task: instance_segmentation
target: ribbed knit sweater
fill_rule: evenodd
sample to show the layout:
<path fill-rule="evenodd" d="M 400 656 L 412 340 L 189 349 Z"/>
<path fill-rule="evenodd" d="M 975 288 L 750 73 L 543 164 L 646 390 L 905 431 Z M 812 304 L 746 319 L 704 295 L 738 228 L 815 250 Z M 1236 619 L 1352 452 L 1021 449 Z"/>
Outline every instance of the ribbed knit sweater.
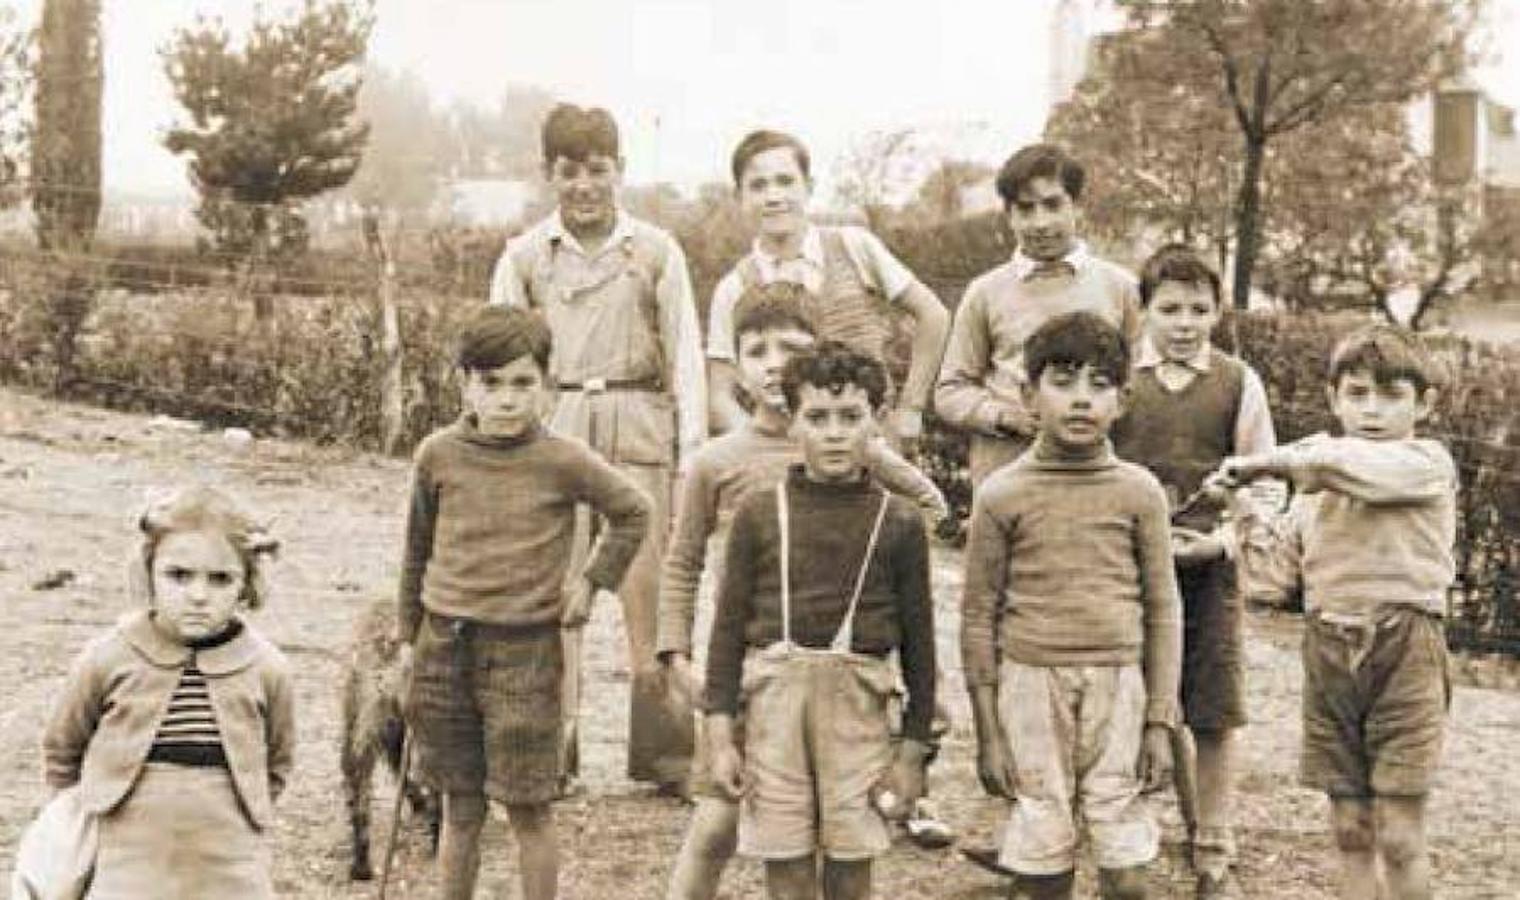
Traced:
<path fill-rule="evenodd" d="M 640 489 L 581 442 L 541 429 L 510 439 L 482 435 L 467 416 L 429 436 L 417 450 L 398 602 L 401 634 L 408 642 L 414 638 L 425 609 L 444 615 L 504 626 L 541 627 L 558 622 L 577 505 L 585 502 L 608 522 L 584 574 L 595 586 L 615 591 L 638 549 L 648 525 L 650 502 Z"/>
<path fill-rule="evenodd" d="M 880 656 L 898 650 L 908 700 L 901 725 L 904 736 L 919 740 L 929 739 L 935 684 L 934 634 L 927 540 L 922 519 L 909 502 L 893 496 L 890 502 L 855 615 L 851 650 Z M 809 481 L 799 465 L 792 467 L 787 476 L 790 512 L 791 640 L 805 647 L 828 648 L 845 615 L 883 492 L 866 479 L 837 485 Z M 762 648 L 782 639 L 780 592 L 780 540 L 775 491 L 750 493 L 736 512 L 728 538 L 707 662 L 705 709 L 733 716 L 738 708 L 743 660 L 748 648 Z"/>
<path fill-rule="evenodd" d="M 1181 607 L 1171 554 L 1167 499 L 1157 480 L 1140 466 L 1119 460 L 1106 445 L 1091 459 L 1063 459 L 1039 444 L 986 480 L 973 501 L 962 610 L 962 650 L 967 686 L 997 684 L 1000 658 L 1035 666 L 1143 664 L 1148 694 L 1147 721 L 1170 724 L 1175 721 L 1181 658 Z"/>

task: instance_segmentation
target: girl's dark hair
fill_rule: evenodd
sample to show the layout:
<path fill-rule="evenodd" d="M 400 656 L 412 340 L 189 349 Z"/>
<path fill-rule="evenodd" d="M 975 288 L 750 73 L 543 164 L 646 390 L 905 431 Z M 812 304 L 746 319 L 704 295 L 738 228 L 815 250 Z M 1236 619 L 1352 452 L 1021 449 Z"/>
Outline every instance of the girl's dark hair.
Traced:
<path fill-rule="evenodd" d="M 735 305 L 733 323 L 733 336 L 736 350 L 741 334 L 783 327 L 795 327 L 816 337 L 818 328 L 812 312 L 818 298 L 798 283 L 782 280 L 748 288 L 741 295 Z"/>
<path fill-rule="evenodd" d="M 455 359 L 457 366 L 467 371 L 480 371 L 499 368 L 522 356 L 531 356 L 542 371 L 547 372 L 552 343 L 549 327 L 539 312 L 525 308 L 491 305 L 479 309 L 466 320 L 458 335 Z"/>
<path fill-rule="evenodd" d="M 872 411 L 879 411 L 886 399 L 890 383 L 885 365 L 875 357 L 856 350 L 838 341 L 827 340 L 819 343 L 809 352 L 800 354 L 789 360 L 782 373 L 782 389 L 788 408 L 795 413 L 798 406 L 801 386 L 808 385 L 837 394 L 847 386 L 855 386 L 865 390 Z"/>
<path fill-rule="evenodd" d="M 779 131 L 761 129 L 749 133 L 740 142 L 734 150 L 731 160 L 731 171 L 735 186 L 739 188 L 744 171 L 751 160 L 761 153 L 778 148 L 788 148 L 792 150 L 798 162 L 800 170 L 804 178 L 810 178 L 810 155 L 805 145 L 795 136 Z"/>
<path fill-rule="evenodd" d="M 1219 275 L 1191 248 L 1181 243 L 1171 243 L 1161 247 L 1146 260 L 1141 269 L 1139 291 L 1142 307 L 1148 307 L 1156 290 L 1165 282 L 1174 282 L 1196 287 L 1207 286 L 1211 293 L 1216 311 L 1222 308 L 1222 290 Z"/>
<path fill-rule="evenodd" d="M 619 157 L 619 137 L 617 125 L 609 112 L 602 108 L 584 108 L 562 102 L 551 110 L 544 122 L 541 133 L 543 160 L 546 165 L 552 165 L 556 158 L 561 157 L 583 162 L 595 155 L 603 155 L 615 159 Z"/>
<path fill-rule="evenodd" d="M 1024 349 L 1024 360 L 1029 384 L 1036 384 L 1045 370 L 1052 366 L 1079 368 L 1087 364 L 1106 376 L 1116 385 L 1124 385 L 1129 373 L 1129 352 L 1123 337 L 1117 328 L 1100 316 L 1086 311 L 1062 314 L 1047 320 L 1027 339 Z"/>
<path fill-rule="evenodd" d="M 1011 208 L 1019 196 L 1033 179 L 1042 177 L 1057 179 L 1073 203 L 1080 201 L 1085 183 L 1085 168 L 1058 145 L 1038 143 L 1020 149 L 1006 160 L 996 177 L 996 189 L 1004 204 L 1005 211 Z"/>

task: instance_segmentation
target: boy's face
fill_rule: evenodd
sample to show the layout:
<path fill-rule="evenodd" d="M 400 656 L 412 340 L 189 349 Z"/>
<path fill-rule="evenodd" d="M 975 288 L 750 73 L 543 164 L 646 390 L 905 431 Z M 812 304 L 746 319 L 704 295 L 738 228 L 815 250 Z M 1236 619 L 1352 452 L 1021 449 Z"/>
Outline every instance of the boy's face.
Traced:
<path fill-rule="evenodd" d="M 763 235 L 784 236 L 798 233 L 806 228 L 806 209 L 811 190 L 811 182 L 803 173 L 794 148 L 782 146 L 763 151 L 751 158 L 743 170 L 738 187 L 741 210 L 756 229 Z"/>
<path fill-rule="evenodd" d="M 1156 287 L 1144 317 L 1146 331 L 1152 343 L 1168 362 L 1186 362 L 1195 358 L 1208 344 L 1210 335 L 1221 317 L 1208 284 L 1197 285 L 1166 280 Z"/>
<path fill-rule="evenodd" d="M 756 330 L 743 331 L 738 334 L 736 344 L 738 382 L 742 390 L 757 404 L 763 404 L 777 410 L 785 410 L 786 402 L 781 386 L 781 371 L 791 358 L 812 347 L 816 339 L 814 335 L 800 327 L 792 325 L 780 325 Z"/>
<path fill-rule="evenodd" d="M 1427 389 L 1422 393 L 1410 379 L 1379 383 L 1368 370 L 1354 370 L 1343 374 L 1335 385 L 1328 389 L 1330 407 L 1347 435 L 1373 440 L 1402 440 L 1413 436 L 1416 425 L 1430 413 L 1435 397 L 1434 389 Z"/>
<path fill-rule="evenodd" d="M 546 167 L 546 176 L 556 196 L 559 212 L 566 226 L 572 233 L 610 231 L 616 219 L 616 196 L 622 174 L 622 160 L 603 154 L 591 154 L 584 161 L 557 155 Z"/>
<path fill-rule="evenodd" d="M 245 577 L 243 561 L 224 534 L 213 531 L 176 531 L 165 535 L 154 550 L 151 570 L 152 598 L 155 625 L 172 638 L 181 642 L 214 636 L 225 629 L 238 607 L 243 592 Z"/>
<path fill-rule="evenodd" d="M 492 369 L 469 369 L 464 372 L 462 398 L 466 412 L 474 415 L 478 432 L 493 437 L 520 437 L 535 427 L 546 399 L 546 378 L 536 361 L 529 355 L 523 355 L 502 366 Z"/>
<path fill-rule="evenodd" d="M 1055 261 L 1064 258 L 1075 246 L 1079 208 L 1058 179 L 1050 177 L 1036 177 L 1029 180 L 1008 210 L 1009 224 L 1024 255 L 1038 261 Z"/>
<path fill-rule="evenodd" d="M 1103 443 L 1113 423 L 1123 411 L 1122 388 L 1111 378 L 1088 363 L 1078 367 L 1053 363 L 1045 367 L 1036 383 L 1024 387 L 1027 406 L 1036 415 L 1040 430 L 1061 448 L 1075 451 L 1088 450 Z"/>
<path fill-rule="evenodd" d="M 797 409 L 793 413 L 792 433 L 801 445 L 807 476 L 816 482 L 843 482 L 856 479 L 864 467 L 865 447 L 875 428 L 875 420 L 866 389 L 856 385 L 847 385 L 837 392 L 804 383 L 798 391 Z"/>

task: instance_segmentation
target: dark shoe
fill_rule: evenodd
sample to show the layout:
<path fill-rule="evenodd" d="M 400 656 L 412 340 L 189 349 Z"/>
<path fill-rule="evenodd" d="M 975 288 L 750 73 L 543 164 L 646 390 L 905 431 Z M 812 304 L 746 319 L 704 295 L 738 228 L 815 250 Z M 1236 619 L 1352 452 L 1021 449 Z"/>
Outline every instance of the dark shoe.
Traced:
<path fill-rule="evenodd" d="M 999 863 L 999 850 L 994 847 L 962 847 L 959 852 L 969 861 L 986 871 L 1008 878 L 1018 878 L 1018 873 L 1003 867 Z"/>

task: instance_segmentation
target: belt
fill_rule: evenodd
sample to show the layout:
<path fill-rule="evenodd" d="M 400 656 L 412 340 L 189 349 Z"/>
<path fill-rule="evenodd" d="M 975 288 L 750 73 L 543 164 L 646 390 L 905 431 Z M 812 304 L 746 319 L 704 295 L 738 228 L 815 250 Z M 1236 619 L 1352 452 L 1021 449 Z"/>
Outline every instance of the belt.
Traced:
<path fill-rule="evenodd" d="M 567 392 L 580 392 L 588 394 L 599 394 L 611 391 L 635 391 L 658 392 L 663 389 L 661 382 L 655 378 L 619 379 L 592 378 L 580 383 L 568 382 L 556 382 L 557 390 Z"/>
<path fill-rule="evenodd" d="M 519 639 L 546 631 L 558 631 L 558 623 L 521 625 L 508 625 L 450 616 L 428 610 L 424 615 L 447 633 L 449 638 L 456 642 L 473 639 L 502 640 Z"/>

